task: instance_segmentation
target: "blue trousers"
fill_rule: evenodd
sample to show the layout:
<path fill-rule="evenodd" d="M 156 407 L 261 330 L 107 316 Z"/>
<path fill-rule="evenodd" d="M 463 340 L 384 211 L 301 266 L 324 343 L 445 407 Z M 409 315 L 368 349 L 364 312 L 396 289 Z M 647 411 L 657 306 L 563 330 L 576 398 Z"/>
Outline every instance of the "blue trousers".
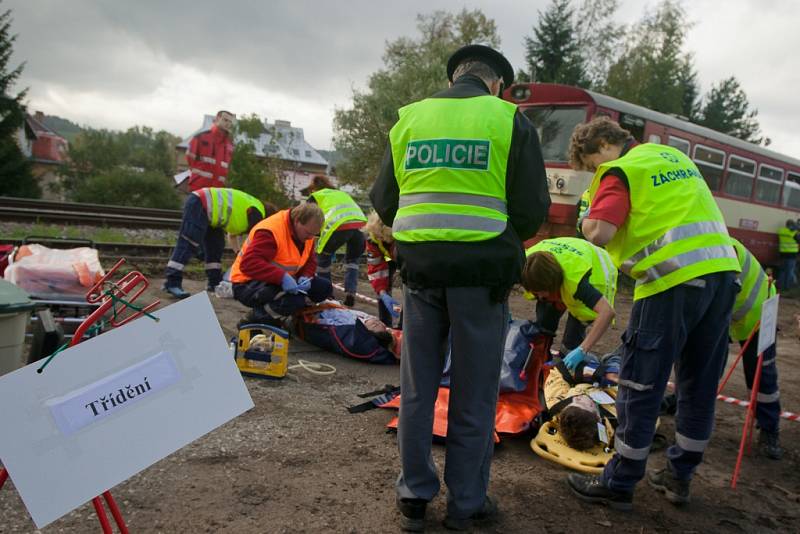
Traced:
<path fill-rule="evenodd" d="M 617 491 L 633 492 L 636 483 L 643 477 L 662 398 L 674 365 L 678 408 L 676 416 L 676 443 L 667 450 L 668 467 L 673 476 L 680 480 L 689 480 L 700 463 L 713 429 L 717 386 L 728 353 L 728 330 L 732 308 L 737 291 L 734 272 L 722 272 L 704 276 L 690 282 L 698 285 L 680 285 L 652 296 L 635 301 L 629 324 L 623 336 L 624 345 L 616 404 L 618 423 L 615 438 L 615 454 L 606 466 L 602 475 L 603 484 Z"/>
<path fill-rule="evenodd" d="M 205 268 L 209 287 L 214 288 L 222 279 L 221 260 L 225 245 L 225 235 L 223 229 L 210 227 L 207 212 L 203 207 L 200 198 L 191 193 L 185 201 L 181 226 L 176 244 L 165 271 L 166 283 L 167 287 L 181 287 L 182 283 L 183 270 L 190 260 L 203 250 L 205 259 Z"/>
<path fill-rule="evenodd" d="M 292 294 L 284 292 L 280 285 L 270 284 L 260 281 L 252 280 L 248 282 L 233 284 L 233 292 L 234 298 L 243 304 L 253 309 L 254 318 L 269 317 L 276 319 L 287 317 L 306 306 L 306 296 L 300 293 Z M 331 281 L 317 276 L 313 278 L 307 296 L 312 302 L 321 302 L 330 297 L 332 293 Z"/>
<path fill-rule="evenodd" d="M 322 252 L 317 255 L 317 275 L 331 280 L 331 265 L 335 252 L 342 246 L 346 244 L 345 263 L 345 276 L 344 285 L 346 293 L 356 294 L 359 270 L 358 259 L 364 253 L 366 243 L 364 235 L 359 229 L 350 229 L 346 230 L 335 231 L 327 242 Z"/>
<path fill-rule="evenodd" d="M 399 498 L 431 500 L 440 490 L 438 474 L 431 454 L 434 407 L 445 362 L 449 338 L 452 344 L 448 420 L 444 477 L 448 490 L 447 514 L 455 518 L 466 518 L 481 508 L 486 498 L 494 444 L 493 433 L 508 309 L 507 302 L 498 303 L 492 300 L 490 288 L 474 287 L 411 289 L 406 286 L 404 290 L 403 339 L 401 362 L 401 402 L 399 414 L 398 439 L 402 469 L 396 484 L 396 490 Z"/>
<path fill-rule="evenodd" d="M 782 254 L 781 261 L 781 266 L 777 283 L 778 289 L 784 291 L 789 289 L 795 285 L 797 281 L 795 271 L 797 259 L 796 255 L 791 255 L 783 256 Z"/>
<path fill-rule="evenodd" d="M 756 417 L 759 428 L 772 432 L 778 431 L 780 418 L 781 408 L 779 397 L 778 376 L 776 358 L 776 348 L 774 344 L 765 351 L 757 398 Z M 753 385 L 758 357 L 757 348 L 758 332 L 756 332 L 743 357 L 743 365 L 746 383 L 749 394 Z M 741 346 L 745 342 L 740 342 Z"/>

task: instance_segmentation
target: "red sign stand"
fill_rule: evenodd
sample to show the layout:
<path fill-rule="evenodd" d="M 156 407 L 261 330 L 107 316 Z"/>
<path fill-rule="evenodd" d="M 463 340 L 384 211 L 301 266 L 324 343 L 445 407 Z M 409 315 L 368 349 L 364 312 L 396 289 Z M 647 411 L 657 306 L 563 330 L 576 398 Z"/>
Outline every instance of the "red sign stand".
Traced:
<path fill-rule="evenodd" d="M 96 323 L 102 320 L 104 316 L 109 310 L 114 310 L 110 323 L 112 327 L 119 327 L 154 309 L 161 302 L 157 300 L 143 308 L 135 307 L 131 303 L 135 300 L 147 289 L 149 282 L 139 271 L 131 271 L 114 283 L 109 280 L 124 262 L 123 257 L 115 264 L 113 268 L 94 285 L 87 293 L 86 300 L 92 304 L 100 304 L 98 308 L 82 322 L 73 335 L 69 347 L 80 343 L 85 333 Z M 105 500 L 121 534 L 128 534 L 128 530 L 118 506 L 108 489 L 101 494 Z M 112 528 L 99 495 L 91 499 L 104 534 L 112 534 Z M 6 469 L 0 467 L 0 490 L 9 476 Z M 57 351 L 37 370 L 41 373 Z M 130 308 L 130 313 L 125 312 Z"/>

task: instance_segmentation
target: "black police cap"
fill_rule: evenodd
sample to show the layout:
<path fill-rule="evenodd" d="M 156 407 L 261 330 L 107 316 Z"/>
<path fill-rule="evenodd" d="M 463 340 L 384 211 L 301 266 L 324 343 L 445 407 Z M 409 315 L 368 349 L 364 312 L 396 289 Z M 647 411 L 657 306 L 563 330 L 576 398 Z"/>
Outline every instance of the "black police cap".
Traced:
<path fill-rule="evenodd" d="M 462 47 L 452 54 L 447 63 L 447 73 L 449 81 L 453 82 L 453 74 L 459 64 L 465 60 L 473 58 L 485 63 L 495 71 L 497 75 L 501 77 L 506 87 L 508 87 L 513 83 L 514 77 L 514 73 L 513 68 L 509 61 L 499 52 L 488 46 L 475 44 Z"/>

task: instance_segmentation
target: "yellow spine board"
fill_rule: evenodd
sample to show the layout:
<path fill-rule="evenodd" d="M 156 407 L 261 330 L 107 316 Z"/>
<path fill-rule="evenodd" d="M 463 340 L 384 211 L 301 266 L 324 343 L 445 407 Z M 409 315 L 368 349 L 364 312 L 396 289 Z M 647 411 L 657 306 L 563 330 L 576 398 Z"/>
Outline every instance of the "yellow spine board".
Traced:
<path fill-rule="evenodd" d="M 530 443 L 531 448 L 537 455 L 571 469 L 587 473 L 598 474 L 602 472 L 605 465 L 613 457 L 613 448 L 608 452 L 602 443 L 586 451 L 579 451 L 569 447 L 563 439 L 552 421 L 547 421 L 539 430 L 537 434 Z"/>

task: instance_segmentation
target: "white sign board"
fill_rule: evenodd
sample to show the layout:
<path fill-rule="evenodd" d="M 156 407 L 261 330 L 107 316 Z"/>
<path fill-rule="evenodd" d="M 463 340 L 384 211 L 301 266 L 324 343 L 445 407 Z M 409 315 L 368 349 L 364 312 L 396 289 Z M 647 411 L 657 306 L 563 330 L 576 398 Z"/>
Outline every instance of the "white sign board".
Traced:
<path fill-rule="evenodd" d="M 775 343 L 778 313 L 779 295 L 775 295 L 762 303 L 761 320 L 759 329 L 758 346 L 758 354 L 762 353 Z"/>
<path fill-rule="evenodd" d="M 80 344 L 57 355 L 41 374 L 37 373 L 41 361 L 0 377 L 0 457 L 38 528 L 44 526 L 253 407 L 253 403 L 234 362 L 206 292 L 201 293 L 155 312 L 160 322 L 145 317 Z"/>

